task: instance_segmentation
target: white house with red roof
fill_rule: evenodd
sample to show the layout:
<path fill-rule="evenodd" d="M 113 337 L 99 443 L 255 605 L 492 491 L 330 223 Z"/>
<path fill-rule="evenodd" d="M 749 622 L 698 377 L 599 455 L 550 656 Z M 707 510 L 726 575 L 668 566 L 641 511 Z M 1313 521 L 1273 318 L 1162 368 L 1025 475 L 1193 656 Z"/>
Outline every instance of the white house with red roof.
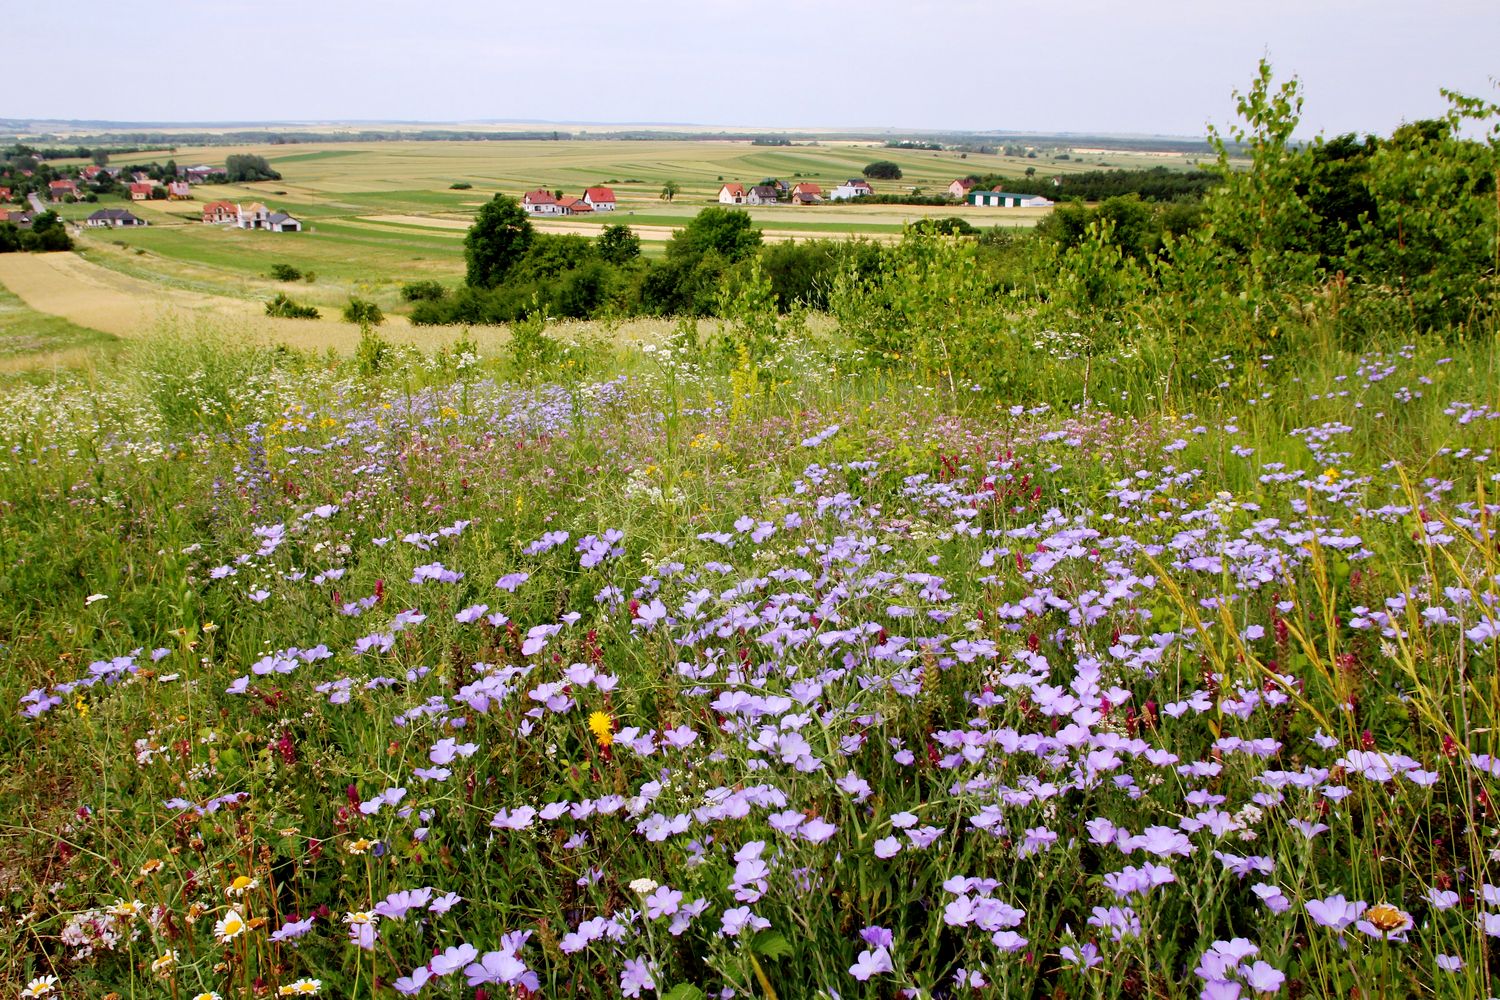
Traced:
<path fill-rule="evenodd" d="M 76 182 L 72 180 L 56 180 L 49 183 L 49 194 L 52 201 L 57 202 L 69 197 L 76 198 L 78 193 Z"/>
<path fill-rule="evenodd" d="M 966 197 L 975 185 L 974 178 L 965 178 L 957 179 L 950 183 L 947 189 L 950 196 L 961 199 Z"/>
<path fill-rule="evenodd" d="M 738 183 L 727 183 L 721 186 L 717 201 L 722 204 L 745 204 L 746 194 L 742 185 Z"/>
<path fill-rule="evenodd" d="M 543 189 L 526 192 L 521 201 L 523 208 L 528 214 L 537 215 L 557 215 L 566 214 L 565 208 L 552 193 Z"/>
<path fill-rule="evenodd" d="M 588 205 L 592 210 L 601 212 L 612 211 L 616 210 L 616 197 L 611 188 L 603 186 L 598 186 L 585 189 L 581 200 Z"/>
<path fill-rule="evenodd" d="M 595 209 L 580 197 L 565 196 L 557 201 L 562 209 L 562 214 L 571 215 L 591 214 Z"/>
<path fill-rule="evenodd" d="M 829 196 L 831 200 L 848 200 L 873 194 L 873 189 L 868 182 L 860 179 L 851 179 L 833 189 Z"/>

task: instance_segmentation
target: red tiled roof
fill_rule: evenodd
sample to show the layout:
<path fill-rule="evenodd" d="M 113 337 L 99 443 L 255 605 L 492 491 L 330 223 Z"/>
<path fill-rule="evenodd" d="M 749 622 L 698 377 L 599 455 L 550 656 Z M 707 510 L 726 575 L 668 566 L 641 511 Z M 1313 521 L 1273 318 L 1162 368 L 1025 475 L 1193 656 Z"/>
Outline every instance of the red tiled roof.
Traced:
<path fill-rule="evenodd" d="M 543 189 L 536 189 L 538 190 L 527 192 L 523 197 L 523 203 L 532 204 L 556 204 L 557 200 L 550 192 Z"/>
<path fill-rule="evenodd" d="M 743 185 L 736 183 L 726 183 L 720 191 L 727 189 L 731 195 L 743 195 L 744 193 Z"/>
<path fill-rule="evenodd" d="M 139 193 L 144 193 L 148 194 L 154 189 L 155 185 L 151 183 L 138 182 L 130 184 L 130 190 L 132 194 Z"/>
<path fill-rule="evenodd" d="M 616 200 L 614 193 L 610 187 L 589 187 L 584 193 L 584 198 L 593 203 L 606 202 L 615 202 Z"/>

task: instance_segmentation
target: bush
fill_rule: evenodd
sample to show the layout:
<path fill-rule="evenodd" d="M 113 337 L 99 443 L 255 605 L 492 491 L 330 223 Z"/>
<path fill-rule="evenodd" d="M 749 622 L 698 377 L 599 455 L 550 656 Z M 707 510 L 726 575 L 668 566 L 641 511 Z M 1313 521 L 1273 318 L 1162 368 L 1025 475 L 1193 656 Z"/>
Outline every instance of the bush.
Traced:
<path fill-rule="evenodd" d="M 469 182 L 459 181 L 450 184 L 450 190 L 469 190 L 474 186 Z"/>
<path fill-rule="evenodd" d="M 447 296 L 448 290 L 445 286 L 435 280 L 422 280 L 420 281 L 408 282 L 403 285 L 400 291 L 401 298 L 406 302 L 439 301 Z"/>
<path fill-rule="evenodd" d="M 279 293 L 267 302 L 265 307 L 267 316 L 282 318 L 307 319 L 316 319 L 320 317 L 319 311 L 316 307 L 298 303 L 291 299 L 284 293 Z"/>
<path fill-rule="evenodd" d="M 898 180 L 902 178 L 903 174 L 899 165 L 890 161 L 876 161 L 866 166 L 862 172 L 864 176 L 871 179 Z"/>
<path fill-rule="evenodd" d="M 371 326 L 377 326 L 384 322 L 383 312 L 377 303 L 352 296 L 341 314 L 345 322 L 367 324 Z"/>
<path fill-rule="evenodd" d="M 271 265 L 270 272 L 271 276 L 277 280 L 287 282 L 297 281 L 303 278 L 302 272 L 292 265 L 281 263 Z"/>

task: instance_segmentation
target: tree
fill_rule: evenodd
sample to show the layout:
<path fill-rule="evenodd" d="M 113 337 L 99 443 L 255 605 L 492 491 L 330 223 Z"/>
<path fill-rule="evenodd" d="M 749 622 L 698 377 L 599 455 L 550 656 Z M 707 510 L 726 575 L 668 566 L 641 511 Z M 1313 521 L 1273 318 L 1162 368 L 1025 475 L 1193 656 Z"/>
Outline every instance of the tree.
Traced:
<path fill-rule="evenodd" d="M 762 233 L 753 226 L 751 217 L 744 211 L 715 207 L 703 208 L 682 230 L 675 233 L 667 248 L 668 260 L 698 259 L 712 250 L 731 264 L 752 255 L 762 244 Z"/>
<path fill-rule="evenodd" d="M 109 161 L 109 155 L 107 150 L 101 148 L 93 151 L 91 157 L 93 164 L 102 167 L 107 165 Z"/>
<path fill-rule="evenodd" d="M 680 186 L 676 181 L 672 180 L 666 181 L 661 190 L 660 199 L 670 203 L 680 191 Z"/>
<path fill-rule="evenodd" d="M 226 157 L 226 179 L 231 183 L 281 179 L 281 174 L 272 168 L 264 157 L 248 154 L 234 154 Z"/>
<path fill-rule="evenodd" d="M 899 165 L 890 161 L 876 161 L 866 166 L 862 172 L 864 176 L 871 179 L 898 180 L 902 178 L 903 174 Z"/>
<path fill-rule="evenodd" d="M 534 240 L 534 230 L 518 199 L 502 194 L 497 194 L 481 207 L 465 239 L 466 281 L 471 286 L 489 288 L 499 284 L 529 250 Z"/>
<path fill-rule="evenodd" d="M 606 262 L 615 265 L 624 265 L 640 256 L 640 239 L 627 225 L 616 224 L 605 227 L 598 239 L 596 247 L 599 257 Z"/>

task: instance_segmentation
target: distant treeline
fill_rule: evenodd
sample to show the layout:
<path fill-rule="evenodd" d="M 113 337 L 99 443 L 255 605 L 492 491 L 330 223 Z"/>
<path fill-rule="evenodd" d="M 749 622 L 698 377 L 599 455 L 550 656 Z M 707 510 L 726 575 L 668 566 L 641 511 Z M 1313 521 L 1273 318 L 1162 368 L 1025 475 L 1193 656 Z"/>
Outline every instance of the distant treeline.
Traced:
<path fill-rule="evenodd" d="M 41 161 L 56 159 L 88 159 L 102 157 L 106 159 L 112 155 L 125 155 L 163 147 L 108 146 L 38 147 L 22 143 L 15 143 L 0 150 L 0 163 L 26 159 Z"/>
<path fill-rule="evenodd" d="M 1146 201 L 1161 202 L 1201 199 L 1220 180 L 1215 174 L 1205 171 L 1175 171 L 1160 166 L 1145 169 L 1098 170 L 1072 174 L 1017 176 L 991 175 L 977 177 L 977 187 L 1010 191 L 1017 193 L 1043 195 L 1054 200 L 1073 199 L 1095 201 L 1134 194 Z"/>

